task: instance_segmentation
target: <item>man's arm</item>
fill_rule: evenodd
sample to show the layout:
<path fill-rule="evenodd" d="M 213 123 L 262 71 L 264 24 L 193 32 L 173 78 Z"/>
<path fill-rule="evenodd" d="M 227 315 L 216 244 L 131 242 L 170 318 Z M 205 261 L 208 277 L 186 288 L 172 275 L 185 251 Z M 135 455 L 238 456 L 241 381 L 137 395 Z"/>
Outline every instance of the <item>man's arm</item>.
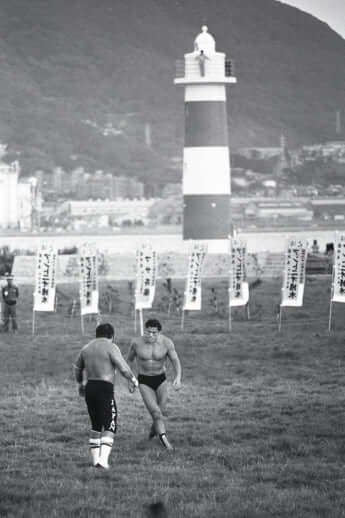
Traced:
<path fill-rule="evenodd" d="M 131 342 L 129 351 L 127 357 L 127 361 L 130 363 L 134 361 L 136 357 L 136 345 L 134 340 L 131 341 Z"/>
<path fill-rule="evenodd" d="M 168 350 L 167 354 L 173 366 L 175 374 L 175 378 L 173 382 L 173 386 L 176 388 L 180 388 L 181 386 L 182 369 L 181 364 L 179 358 L 175 349 L 174 343 L 170 340 L 168 342 Z"/>
<path fill-rule="evenodd" d="M 121 352 L 118 346 L 114 343 L 111 354 L 112 361 L 114 366 L 118 368 L 122 376 L 126 378 L 129 382 L 130 381 L 133 387 L 138 387 L 138 382 L 135 376 L 126 361 L 123 357 Z"/>

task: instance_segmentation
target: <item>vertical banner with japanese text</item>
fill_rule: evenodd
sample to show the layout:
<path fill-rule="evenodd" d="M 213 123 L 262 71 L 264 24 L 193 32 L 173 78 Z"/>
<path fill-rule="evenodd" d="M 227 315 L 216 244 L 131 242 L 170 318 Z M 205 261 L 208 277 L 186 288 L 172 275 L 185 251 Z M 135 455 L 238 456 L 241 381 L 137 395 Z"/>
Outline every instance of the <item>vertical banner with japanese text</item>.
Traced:
<path fill-rule="evenodd" d="M 80 285 L 80 301 L 81 315 L 92 314 L 97 314 L 99 310 L 98 306 L 99 302 L 98 275 L 98 254 L 96 248 L 88 244 L 81 245 L 79 252 Z"/>
<path fill-rule="evenodd" d="M 200 243 L 194 242 L 189 257 L 188 271 L 187 276 L 186 287 L 184 297 L 184 303 L 183 310 L 201 310 L 201 275 L 203 263 L 207 252 L 207 245 Z"/>
<path fill-rule="evenodd" d="M 155 250 L 153 250 L 152 246 L 148 244 L 144 244 L 136 253 L 136 278 L 135 301 L 135 309 L 138 310 L 151 308 L 154 300 L 157 271 L 157 254 Z"/>
<path fill-rule="evenodd" d="M 307 240 L 303 239 L 289 238 L 287 242 L 285 257 L 285 264 L 283 280 L 281 306 L 295 306 L 293 307 L 303 306 L 303 301 L 305 280 L 306 262 L 307 261 L 308 245 Z"/>
<path fill-rule="evenodd" d="M 247 261 L 247 250 L 245 241 L 238 239 L 231 239 L 230 244 L 230 264 L 229 287 L 229 307 L 246 305 L 249 300 L 249 291 L 247 279 L 246 263 Z"/>
<path fill-rule="evenodd" d="M 345 303 L 345 234 L 340 234 L 336 231 L 334 258 L 333 280 L 332 301 L 336 302 Z"/>
<path fill-rule="evenodd" d="M 33 311 L 42 311 L 53 312 L 55 308 L 56 280 L 57 258 L 57 251 L 54 247 L 42 245 L 37 252 L 36 259 L 35 292 L 34 290 L 34 302 Z"/>

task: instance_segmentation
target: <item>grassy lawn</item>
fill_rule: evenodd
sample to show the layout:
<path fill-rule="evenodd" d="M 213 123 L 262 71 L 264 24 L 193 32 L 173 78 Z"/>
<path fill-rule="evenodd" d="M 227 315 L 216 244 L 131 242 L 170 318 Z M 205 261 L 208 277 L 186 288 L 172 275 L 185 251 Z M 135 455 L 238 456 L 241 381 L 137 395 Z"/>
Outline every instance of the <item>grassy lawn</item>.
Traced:
<path fill-rule="evenodd" d="M 99 517 L 134 518 L 147 516 L 146 506 L 154 502 L 163 502 L 169 518 L 249 518 L 264 517 L 337 518 L 345 516 L 345 419 L 344 414 L 345 386 L 344 307 L 340 304 L 334 307 L 332 333 L 328 335 L 328 322 L 330 277 L 306 280 L 304 308 L 284 309 L 282 329 L 279 334 L 275 314 L 281 286 L 281 281 L 263 281 L 251 294 L 251 319 L 247 322 L 243 308 L 233 311 L 232 330 L 229 334 L 226 306 L 227 284 L 220 281 L 208 281 L 203 284 L 203 311 L 187 314 L 182 332 L 180 316 L 173 312 L 169 315 L 159 305 L 164 290 L 158 285 L 156 306 L 143 317 L 156 316 L 161 320 L 164 332 L 174 340 L 183 366 L 183 388 L 177 393 L 170 387 L 169 413 L 167 423 L 168 434 L 176 449 L 173 453 L 166 452 L 157 440 L 147 441 L 150 420 L 138 393 L 131 395 L 122 379 L 117 378 L 116 395 L 119 413 L 118 426 L 109 473 L 90 467 L 88 451 L 89 422 L 84 401 L 77 395 L 72 373 L 72 363 L 78 351 L 94 334 L 95 322 L 86 322 L 86 335 L 81 337 L 79 317 L 69 318 L 64 307 L 54 314 L 38 314 L 36 320 L 37 334 L 31 337 L 32 288 L 23 286 L 18 310 L 20 334 L 0 334 L 0 367 L 1 381 L 0 415 L 1 429 L 0 470 L 0 516 L 18 518 L 25 517 Z M 103 315 L 103 321 L 111 321 L 117 327 L 117 342 L 125 356 L 134 330 L 133 317 L 130 313 L 126 283 L 117 283 L 121 301 L 112 315 Z M 219 314 L 208 303 L 211 285 L 216 287 L 220 304 Z M 63 286 L 64 292 L 77 294 L 77 286 Z M 182 292 L 183 284 L 174 280 L 174 285 Z"/>

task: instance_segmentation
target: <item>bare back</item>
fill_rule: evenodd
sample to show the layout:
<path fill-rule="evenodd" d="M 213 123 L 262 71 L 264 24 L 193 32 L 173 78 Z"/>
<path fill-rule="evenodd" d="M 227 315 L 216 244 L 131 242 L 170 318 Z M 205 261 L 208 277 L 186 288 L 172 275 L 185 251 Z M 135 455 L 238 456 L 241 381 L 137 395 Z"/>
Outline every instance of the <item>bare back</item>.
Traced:
<path fill-rule="evenodd" d="M 111 342 L 111 340 L 104 338 L 96 338 L 83 347 L 76 361 L 76 367 L 80 369 L 85 369 L 87 378 L 89 380 L 102 380 L 114 383 L 115 379 L 115 368 L 118 366 L 116 356 L 121 355 L 118 346 Z"/>

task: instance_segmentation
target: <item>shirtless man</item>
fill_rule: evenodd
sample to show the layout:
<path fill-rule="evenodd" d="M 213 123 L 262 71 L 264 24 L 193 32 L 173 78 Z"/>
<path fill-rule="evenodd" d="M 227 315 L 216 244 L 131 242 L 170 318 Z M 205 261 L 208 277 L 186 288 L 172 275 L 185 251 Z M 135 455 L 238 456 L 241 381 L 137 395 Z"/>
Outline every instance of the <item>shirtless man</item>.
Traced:
<path fill-rule="evenodd" d="M 178 390 L 181 386 L 181 365 L 172 340 L 160 333 L 161 329 L 161 325 L 159 321 L 155 319 L 148 319 L 145 324 L 144 336 L 132 339 L 127 361 L 132 362 L 136 359 L 137 364 L 139 388 L 144 402 L 153 420 L 149 436 L 151 440 L 156 434 L 165 448 L 169 450 L 173 450 L 172 446 L 168 440 L 166 434 L 166 430 L 163 418 L 166 407 L 168 396 L 166 376 L 166 361 L 169 357 L 175 372 L 175 378 L 172 385 Z"/>
<path fill-rule="evenodd" d="M 119 368 L 120 373 L 130 382 L 129 388 L 132 393 L 138 385 L 138 381 L 123 357 L 119 348 L 114 342 L 114 327 L 109 324 L 101 324 L 96 329 L 96 339 L 92 340 L 82 348 L 74 364 L 75 378 L 79 386 L 79 394 L 85 397 L 92 427 L 89 439 L 89 444 L 93 466 L 109 469 L 108 459 L 111 452 L 117 427 L 117 409 L 114 394 L 115 368 Z M 87 383 L 83 384 L 84 374 L 86 375 Z"/>

